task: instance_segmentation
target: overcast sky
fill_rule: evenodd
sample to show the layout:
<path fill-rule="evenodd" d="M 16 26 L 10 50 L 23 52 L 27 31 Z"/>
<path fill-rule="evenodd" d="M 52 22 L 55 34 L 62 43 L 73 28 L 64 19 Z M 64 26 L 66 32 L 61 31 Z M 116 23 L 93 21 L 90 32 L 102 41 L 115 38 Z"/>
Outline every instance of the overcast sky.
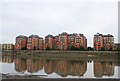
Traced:
<path fill-rule="evenodd" d="M 56 35 L 63 32 L 72 33 L 81 33 L 85 35 L 87 37 L 88 41 L 88 46 L 93 46 L 93 36 L 98 32 L 104 34 L 110 34 L 114 35 L 115 41 L 116 43 L 118 40 L 118 1 L 120 0 L 38 0 L 12 0 L 1 0 L 0 7 L 0 27 L 1 25 L 0 31 L 2 32 L 0 35 L 1 38 L 2 36 L 2 43 L 15 43 L 15 37 L 19 35 L 24 35 L 28 36 L 32 34 L 36 34 L 43 38 L 48 34 Z M 1 44 L 1 40 L 0 42 Z"/>

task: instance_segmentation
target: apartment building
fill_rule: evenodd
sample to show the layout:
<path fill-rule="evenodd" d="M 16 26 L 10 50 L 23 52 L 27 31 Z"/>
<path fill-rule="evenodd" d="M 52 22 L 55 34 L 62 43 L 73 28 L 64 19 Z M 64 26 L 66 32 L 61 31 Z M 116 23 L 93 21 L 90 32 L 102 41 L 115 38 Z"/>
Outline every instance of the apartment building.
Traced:
<path fill-rule="evenodd" d="M 53 49 L 60 50 L 66 50 L 70 49 L 71 46 L 78 47 L 78 48 L 82 46 L 86 49 L 87 49 L 87 41 L 86 37 L 82 34 L 72 33 L 74 34 L 69 34 L 65 32 L 62 33 L 55 36 L 51 35 L 50 34 L 45 37 L 44 44 L 44 49 L 46 49 L 46 47 L 49 47 Z"/>
<path fill-rule="evenodd" d="M 22 35 L 20 35 L 16 37 L 15 49 L 18 50 L 20 50 L 26 47 L 27 45 L 27 37 Z"/>
<path fill-rule="evenodd" d="M 7 44 L 7 50 L 13 50 L 14 49 L 14 45 L 12 44 Z"/>
<path fill-rule="evenodd" d="M 94 35 L 94 49 L 96 50 L 100 50 L 101 48 L 102 46 L 103 48 L 103 35 L 99 33 L 98 33 Z"/>
<path fill-rule="evenodd" d="M 120 48 L 120 43 L 114 43 L 113 49 L 116 50 L 119 48 Z"/>
<path fill-rule="evenodd" d="M 59 50 L 59 36 L 55 36 L 54 39 L 54 46 L 56 50 Z"/>
<path fill-rule="evenodd" d="M 72 33 L 74 34 L 68 34 L 68 46 L 69 50 L 71 46 L 72 46 L 80 48 L 82 46 L 85 48 L 83 49 L 87 49 L 87 41 L 86 37 L 82 34 Z"/>
<path fill-rule="evenodd" d="M 85 48 L 83 49 L 87 49 L 87 41 L 86 37 L 82 34 L 77 34 L 75 38 L 75 44 L 76 46 L 74 47 L 78 47 L 78 48 L 82 46 Z"/>
<path fill-rule="evenodd" d="M 65 32 L 62 33 L 58 35 L 59 37 L 59 41 L 57 45 L 58 45 L 58 49 L 63 50 L 67 50 L 68 48 L 68 34 Z"/>
<path fill-rule="evenodd" d="M 111 49 L 109 48 L 114 46 L 114 39 L 113 35 L 107 34 L 109 35 L 103 35 L 103 44 L 106 49 Z"/>
<path fill-rule="evenodd" d="M 49 34 L 45 37 L 44 42 L 44 49 L 47 49 L 45 48 L 50 47 L 50 49 L 54 49 L 54 36 L 50 34 Z"/>
<path fill-rule="evenodd" d="M 39 50 L 43 50 L 43 38 L 41 36 L 39 39 Z"/>
<path fill-rule="evenodd" d="M 109 50 L 111 46 L 112 48 L 114 44 L 114 39 L 113 35 L 107 34 L 109 35 L 103 35 L 99 33 L 98 33 L 94 35 L 94 49 L 98 51 L 99 50 L 101 50 L 101 47 L 105 47 L 104 48 Z"/>
<path fill-rule="evenodd" d="M 13 50 L 14 49 L 14 45 L 12 44 L 0 44 L 0 50 Z"/>
<path fill-rule="evenodd" d="M 76 45 L 75 46 L 76 42 L 75 44 L 76 39 L 76 35 L 78 34 L 74 33 L 72 34 L 68 34 L 68 49 L 70 49 L 72 45 L 73 46 L 75 47 Z"/>
<path fill-rule="evenodd" d="M 42 50 L 47 48 L 49 47 L 50 49 L 63 50 L 69 50 L 71 47 L 72 46 L 80 48 L 82 45 L 86 50 L 87 48 L 87 41 L 86 37 L 82 34 L 72 33 L 74 34 L 69 34 L 65 32 L 62 33 L 57 35 L 58 36 L 54 36 L 50 34 L 49 34 L 46 36 L 45 37 L 44 41 L 43 38 L 42 38 L 37 35 L 31 35 L 28 37 L 20 35 L 21 36 L 16 37 L 15 49 L 19 49 L 19 50 L 26 47 L 28 50 L 38 49 Z"/>
<path fill-rule="evenodd" d="M 42 49 L 43 47 L 43 38 L 42 38 L 37 35 L 31 35 L 28 37 L 27 44 L 27 49 L 31 50 L 35 49 L 33 50 L 38 49 Z"/>

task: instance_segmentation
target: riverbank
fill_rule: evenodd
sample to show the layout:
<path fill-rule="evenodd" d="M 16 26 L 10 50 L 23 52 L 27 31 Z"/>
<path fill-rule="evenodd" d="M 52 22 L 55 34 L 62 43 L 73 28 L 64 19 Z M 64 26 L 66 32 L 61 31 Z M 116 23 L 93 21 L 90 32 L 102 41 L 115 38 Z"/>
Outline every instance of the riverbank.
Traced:
<path fill-rule="evenodd" d="M 11 81 L 16 80 L 14 81 L 18 80 L 16 81 L 20 80 L 21 81 L 21 80 L 26 81 L 33 81 L 33 80 L 37 81 L 35 80 L 40 81 L 38 80 L 43 81 L 55 81 L 59 80 L 60 81 L 65 81 L 63 80 L 68 81 L 80 81 L 78 80 L 83 81 L 119 81 L 120 79 L 116 78 L 111 78 L 107 79 L 109 78 L 104 79 L 100 79 L 90 78 L 82 78 L 78 79 L 66 78 L 68 79 L 62 78 L 42 78 L 41 76 L 27 75 L 22 76 L 24 75 L 14 75 L 2 74 L 2 81 L 5 81 L 3 80 L 8 81 L 9 81 L 13 80 Z"/>
<path fill-rule="evenodd" d="M 120 53 L 113 51 L 104 51 L 106 52 L 102 51 L 48 51 L 32 50 L 33 51 L 23 50 L 25 51 L 22 50 L 18 51 L 4 51 L 2 52 L 2 56 L 15 57 L 17 58 L 18 57 L 25 59 L 26 58 L 39 59 L 37 58 L 50 59 L 58 59 L 73 60 L 92 60 L 94 61 L 99 60 L 103 61 L 102 60 L 112 61 L 116 61 L 120 60 L 119 57 Z"/>
<path fill-rule="evenodd" d="M 44 50 L 16 50 L 18 51 L 14 50 L 4 50 L 3 49 L 2 54 L 8 53 L 17 54 L 21 54 L 19 53 L 24 54 L 24 53 L 29 54 L 85 54 L 96 55 L 103 54 L 101 55 L 105 54 L 109 54 L 113 55 L 114 54 L 118 54 L 119 56 L 120 52 L 120 51 L 63 51 L 49 50 L 50 51 Z"/>

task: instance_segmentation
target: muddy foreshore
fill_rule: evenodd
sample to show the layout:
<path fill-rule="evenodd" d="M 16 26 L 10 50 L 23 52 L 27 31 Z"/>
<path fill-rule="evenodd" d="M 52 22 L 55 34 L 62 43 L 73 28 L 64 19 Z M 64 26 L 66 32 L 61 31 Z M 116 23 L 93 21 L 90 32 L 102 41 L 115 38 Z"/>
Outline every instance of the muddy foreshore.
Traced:
<path fill-rule="evenodd" d="M 2 81 L 12 81 L 10 80 L 15 81 L 13 80 L 18 81 L 59 81 L 57 80 L 61 81 L 65 81 L 63 80 L 68 81 L 119 81 L 120 79 L 118 78 L 111 78 L 107 79 L 109 78 L 104 79 L 100 79 L 90 78 L 81 78 L 77 79 L 65 78 L 44 78 L 40 75 L 23 75 L 25 76 L 21 75 L 11 75 L 5 74 L 1 74 L 1 76 L 0 76 L 2 79 Z"/>

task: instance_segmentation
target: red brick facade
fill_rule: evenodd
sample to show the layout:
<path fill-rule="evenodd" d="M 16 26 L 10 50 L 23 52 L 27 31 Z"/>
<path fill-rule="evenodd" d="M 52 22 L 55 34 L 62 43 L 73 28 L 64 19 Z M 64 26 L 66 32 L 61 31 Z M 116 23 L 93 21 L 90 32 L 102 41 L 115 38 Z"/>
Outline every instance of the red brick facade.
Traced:
<path fill-rule="evenodd" d="M 37 35 L 32 35 L 28 37 L 27 45 L 27 49 L 31 50 L 36 49 L 42 49 L 43 47 L 42 48 L 43 44 L 42 46 L 43 42 L 42 38 L 41 38 Z"/>
<path fill-rule="evenodd" d="M 51 49 L 62 50 L 66 50 L 70 49 L 71 46 L 78 47 L 78 48 L 82 46 L 86 49 L 87 49 L 87 41 L 86 37 L 82 34 L 76 34 L 78 33 L 74 34 L 76 33 L 70 34 L 66 34 L 68 33 L 64 32 L 62 33 L 57 36 L 50 35 L 50 34 L 46 36 L 44 40 L 42 39 L 44 38 L 42 38 L 37 35 L 32 35 L 27 38 L 26 36 L 22 36 L 16 37 L 16 43 L 15 48 L 17 49 L 21 49 L 23 47 L 27 47 L 28 50 L 38 49 L 42 50 L 47 48 L 48 47 Z"/>
<path fill-rule="evenodd" d="M 103 47 L 108 50 L 109 49 L 111 48 L 109 47 L 113 47 L 114 43 L 114 37 L 112 35 L 108 34 L 109 35 L 103 35 L 98 33 L 94 35 L 94 49 L 98 51 L 99 49 L 100 51 L 102 46 Z"/>
<path fill-rule="evenodd" d="M 74 34 L 68 34 L 68 48 L 69 50 L 71 46 L 78 47 L 78 48 L 82 46 L 86 49 L 87 49 L 87 41 L 86 37 L 82 34 L 72 33 Z"/>
<path fill-rule="evenodd" d="M 27 37 L 26 36 L 18 35 L 20 36 L 16 37 L 15 49 L 17 50 L 21 50 L 23 48 L 27 46 Z"/>
<path fill-rule="evenodd" d="M 54 37 L 53 36 L 49 34 L 49 35 L 46 36 L 44 40 L 44 49 L 46 49 L 47 47 L 51 47 L 49 48 L 54 49 Z"/>

